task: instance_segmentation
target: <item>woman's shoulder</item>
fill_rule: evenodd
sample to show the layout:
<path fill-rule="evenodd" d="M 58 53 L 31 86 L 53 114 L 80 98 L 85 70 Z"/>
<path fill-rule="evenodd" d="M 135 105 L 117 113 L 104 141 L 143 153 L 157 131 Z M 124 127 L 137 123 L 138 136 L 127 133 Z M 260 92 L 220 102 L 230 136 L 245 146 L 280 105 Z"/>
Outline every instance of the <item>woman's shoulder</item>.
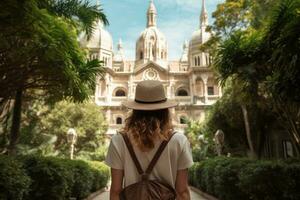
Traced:
<path fill-rule="evenodd" d="M 182 147 L 188 140 L 186 136 L 187 135 L 185 135 L 182 133 L 175 132 L 173 136 L 170 141 L 170 143 L 175 144 L 173 145 L 178 145 Z"/>
<path fill-rule="evenodd" d="M 113 135 L 111 139 L 114 141 L 118 141 L 123 140 L 123 137 L 121 133 L 119 132 L 117 132 L 117 133 Z"/>
<path fill-rule="evenodd" d="M 111 139 L 111 142 L 116 146 L 120 146 L 123 142 L 123 137 L 121 133 L 117 133 L 113 135 Z"/>

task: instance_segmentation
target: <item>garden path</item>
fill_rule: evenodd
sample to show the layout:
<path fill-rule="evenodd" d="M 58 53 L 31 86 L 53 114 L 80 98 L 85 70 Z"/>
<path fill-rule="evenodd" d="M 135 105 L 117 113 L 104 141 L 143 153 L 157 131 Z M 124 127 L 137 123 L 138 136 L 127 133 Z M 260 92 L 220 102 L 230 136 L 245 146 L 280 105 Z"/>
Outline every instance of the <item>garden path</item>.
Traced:
<path fill-rule="evenodd" d="M 109 192 L 108 190 L 104 192 L 97 196 L 92 199 L 93 200 L 109 200 Z M 201 195 L 197 193 L 192 190 L 190 190 L 191 194 L 191 200 L 208 200 L 202 196 Z"/>

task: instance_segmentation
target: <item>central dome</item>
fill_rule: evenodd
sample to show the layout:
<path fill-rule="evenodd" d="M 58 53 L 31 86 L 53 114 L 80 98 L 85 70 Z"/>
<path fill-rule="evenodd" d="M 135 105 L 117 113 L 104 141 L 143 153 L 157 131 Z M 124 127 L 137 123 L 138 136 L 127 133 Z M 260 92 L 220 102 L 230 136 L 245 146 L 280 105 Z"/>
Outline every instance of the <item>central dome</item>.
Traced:
<path fill-rule="evenodd" d="M 156 27 L 150 27 L 148 28 L 147 28 L 141 33 L 136 45 L 136 56 L 137 60 L 146 59 L 154 61 L 167 59 L 167 43 L 166 38 L 162 32 Z"/>
<path fill-rule="evenodd" d="M 146 63 L 149 61 L 154 61 L 163 65 L 167 61 L 168 51 L 168 47 L 166 38 L 162 32 L 156 27 L 156 20 L 157 12 L 154 4 L 151 0 L 147 13 L 147 27 L 140 35 L 137 41 L 136 46 L 136 61 L 142 63 Z"/>

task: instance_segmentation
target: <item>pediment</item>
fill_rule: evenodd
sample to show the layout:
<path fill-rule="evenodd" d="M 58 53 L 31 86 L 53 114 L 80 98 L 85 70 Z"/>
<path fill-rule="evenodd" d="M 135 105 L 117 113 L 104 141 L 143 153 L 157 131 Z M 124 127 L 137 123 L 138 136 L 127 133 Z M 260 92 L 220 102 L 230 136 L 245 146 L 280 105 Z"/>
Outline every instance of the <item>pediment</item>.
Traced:
<path fill-rule="evenodd" d="M 168 72 L 165 68 L 158 64 L 152 61 L 149 62 L 144 64 L 138 67 L 134 70 L 134 74 L 140 73 L 141 72 L 147 69 L 152 68 L 157 70 L 161 72 L 166 72 L 164 73 Z"/>

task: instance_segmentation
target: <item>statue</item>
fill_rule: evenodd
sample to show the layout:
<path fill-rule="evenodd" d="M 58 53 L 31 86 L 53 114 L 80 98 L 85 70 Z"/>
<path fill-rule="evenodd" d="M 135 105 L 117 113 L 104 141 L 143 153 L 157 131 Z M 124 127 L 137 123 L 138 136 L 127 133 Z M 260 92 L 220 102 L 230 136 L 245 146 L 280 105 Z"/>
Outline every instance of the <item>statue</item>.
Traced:
<path fill-rule="evenodd" d="M 215 134 L 214 138 L 215 146 L 216 144 L 216 149 L 218 156 L 221 156 L 223 152 L 224 142 L 224 133 L 223 131 L 219 129 Z"/>

